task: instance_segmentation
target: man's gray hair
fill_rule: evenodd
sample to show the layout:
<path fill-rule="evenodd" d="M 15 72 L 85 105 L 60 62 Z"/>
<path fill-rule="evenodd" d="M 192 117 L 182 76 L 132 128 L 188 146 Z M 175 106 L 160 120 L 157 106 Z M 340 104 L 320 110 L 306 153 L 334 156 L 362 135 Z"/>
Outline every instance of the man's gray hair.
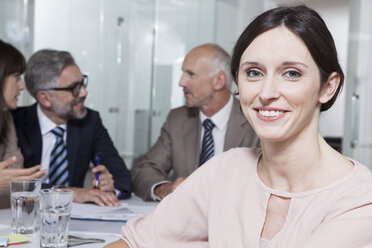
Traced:
<path fill-rule="evenodd" d="M 37 99 L 36 95 L 38 91 L 48 88 L 54 87 L 58 86 L 59 82 L 59 77 L 63 70 L 68 66 L 72 65 L 76 65 L 74 59 L 70 53 L 66 51 L 59 51 L 55 50 L 43 49 L 33 54 L 27 63 L 27 67 L 25 73 L 25 81 L 26 87 L 30 94 L 36 99 Z"/>
<path fill-rule="evenodd" d="M 230 63 L 231 65 L 231 57 L 228 52 L 226 52 L 223 48 L 216 44 L 210 44 L 211 48 L 214 50 L 213 65 L 211 68 L 211 76 L 215 76 L 218 72 L 223 71 L 226 75 L 226 88 L 231 89 L 232 81 L 233 83 L 233 78 L 231 74 Z"/>

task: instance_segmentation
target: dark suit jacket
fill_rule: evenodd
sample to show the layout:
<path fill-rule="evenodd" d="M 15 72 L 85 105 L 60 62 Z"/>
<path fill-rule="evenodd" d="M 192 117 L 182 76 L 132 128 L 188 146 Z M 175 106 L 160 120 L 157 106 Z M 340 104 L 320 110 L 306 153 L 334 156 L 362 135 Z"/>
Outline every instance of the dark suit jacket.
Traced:
<path fill-rule="evenodd" d="M 156 143 L 152 146 L 148 152 L 136 160 L 132 173 L 133 191 L 139 196 L 146 200 L 151 200 L 150 190 L 153 185 L 164 180 L 172 180 L 180 176 L 184 177 L 189 175 L 198 168 L 200 154 L 201 126 L 198 108 L 188 108 L 185 106 L 171 110 L 161 130 L 161 134 Z M 241 111 L 239 102 L 235 97 L 227 128 L 224 145 L 224 151 L 228 150 L 235 147 L 259 147 L 259 139 Z M 167 177 L 172 170 L 173 177 L 171 178 Z"/>
<path fill-rule="evenodd" d="M 104 164 L 113 176 L 115 188 L 121 191 L 120 198 L 130 197 L 131 191 L 131 176 L 123 160 L 119 155 L 105 127 L 103 125 L 99 113 L 87 108 L 87 115 L 82 119 L 69 120 L 67 124 L 67 146 L 69 179 L 69 185 L 75 187 L 83 187 L 84 177 L 89 168 L 90 162 L 95 162 L 95 157 L 101 152 L 101 163 Z M 38 121 L 36 104 L 30 106 L 17 108 L 13 113 L 15 127 L 18 138 L 18 144 L 24 157 L 24 167 L 27 168 L 35 165 L 40 164 L 42 152 L 42 139 L 40 127 Z"/>

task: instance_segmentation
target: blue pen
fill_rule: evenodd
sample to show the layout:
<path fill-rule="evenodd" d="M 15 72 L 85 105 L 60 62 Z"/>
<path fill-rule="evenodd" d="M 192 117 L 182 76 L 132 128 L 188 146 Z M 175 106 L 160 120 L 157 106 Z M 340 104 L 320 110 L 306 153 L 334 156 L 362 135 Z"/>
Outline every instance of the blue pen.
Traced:
<path fill-rule="evenodd" d="M 95 188 L 99 188 L 99 172 L 96 172 L 95 187 Z M 100 164 L 101 156 L 100 152 L 97 156 L 96 161 L 96 166 L 99 166 Z"/>

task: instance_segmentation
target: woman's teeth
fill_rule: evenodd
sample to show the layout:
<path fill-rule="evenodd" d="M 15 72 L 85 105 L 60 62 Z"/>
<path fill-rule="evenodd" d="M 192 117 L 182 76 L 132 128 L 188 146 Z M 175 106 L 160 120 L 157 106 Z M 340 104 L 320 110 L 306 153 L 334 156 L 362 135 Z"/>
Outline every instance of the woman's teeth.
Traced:
<path fill-rule="evenodd" d="M 264 116 L 265 117 L 276 117 L 283 113 L 283 111 L 265 110 L 259 110 L 260 115 Z"/>

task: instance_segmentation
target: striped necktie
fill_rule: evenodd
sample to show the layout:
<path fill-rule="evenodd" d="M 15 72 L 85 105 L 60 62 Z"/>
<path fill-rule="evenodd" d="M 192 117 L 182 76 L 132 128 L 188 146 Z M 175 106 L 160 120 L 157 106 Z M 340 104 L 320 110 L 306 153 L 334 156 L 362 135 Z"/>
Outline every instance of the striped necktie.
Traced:
<path fill-rule="evenodd" d="M 56 136 L 56 142 L 52 150 L 50 158 L 49 171 L 49 183 L 52 185 L 63 185 L 68 186 L 68 168 L 67 151 L 66 146 L 63 139 L 64 132 L 63 128 L 56 126 L 51 132 Z"/>
<path fill-rule="evenodd" d="M 200 157 L 200 161 L 199 166 L 203 164 L 212 157 L 213 157 L 214 153 L 214 143 L 212 133 L 212 131 L 215 125 L 210 119 L 207 119 L 203 121 L 204 130 L 204 134 L 202 144 L 202 148 Z"/>

